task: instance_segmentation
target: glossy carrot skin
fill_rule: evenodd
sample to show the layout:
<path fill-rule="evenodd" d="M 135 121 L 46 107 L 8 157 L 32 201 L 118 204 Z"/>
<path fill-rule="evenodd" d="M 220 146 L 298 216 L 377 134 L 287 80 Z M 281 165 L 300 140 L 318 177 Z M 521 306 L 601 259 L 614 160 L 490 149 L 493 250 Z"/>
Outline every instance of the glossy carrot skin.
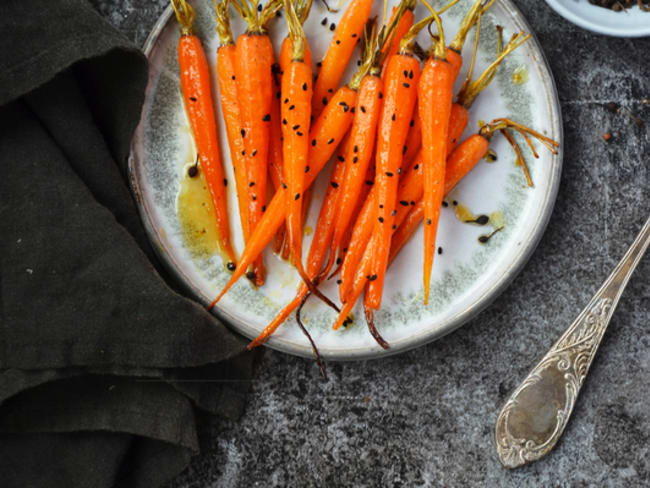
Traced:
<path fill-rule="evenodd" d="M 373 257 L 371 277 L 377 276 L 369 285 L 366 302 L 369 307 L 376 310 L 380 307 L 383 284 L 387 263 L 395 211 L 398 181 L 403 157 L 403 150 L 416 101 L 420 68 L 418 60 L 413 55 L 397 54 L 388 60 L 384 91 L 384 101 L 378 127 L 375 185 L 377 189 L 377 216 L 372 234 L 378 236 Z"/>
<path fill-rule="evenodd" d="M 315 117 L 319 115 L 336 90 L 370 14 L 373 0 L 351 0 L 335 31 L 332 41 L 322 61 L 320 71 L 314 87 L 314 91 L 312 103 L 312 111 Z"/>
<path fill-rule="evenodd" d="M 244 141 L 246 156 L 247 183 L 249 190 L 249 226 L 252 233 L 262 216 L 262 209 L 266 202 L 266 186 L 268 171 L 268 163 L 270 120 L 272 94 L 272 73 L 273 53 L 270 39 L 266 34 L 246 33 L 238 37 L 236 45 L 236 70 L 238 97 L 240 102 L 241 124 L 240 134 Z M 256 284 L 260 285 L 260 277 L 256 277 Z"/>
<path fill-rule="evenodd" d="M 349 106 L 354 106 L 357 92 L 345 86 L 339 89 L 332 100 L 332 104 L 325 109 L 312 126 L 310 133 L 309 170 L 305 175 L 303 191 L 308 188 L 325 165 L 348 130 L 352 120 L 352 115 L 349 110 L 345 111 L 342 104 Z M 217 302 L 244 273 L 246 269 L 257 256 L 261 253 L 285 219 L 287 210 L 285 189 L 281 187 L 275 194 L 258 225 L 252 232 L 248 243 L 241 256 L 238 264 L 229 281 L 216 299 L 209 305 L 208 309 L 212 308 Z"/>
<path fill-rule="evenodd" d="M 449 127 L 449 121 L 451 113 L 453 83 L 455 78 L 454 69 L 450 63 L 445 60 L 430 58 L 426 64 L 418 88 L 418 92 L 420 96 L 420 115 L 422 126 L 422 143 L 424 187 L 425 237 L 423 281 L 425 289 L 425 306 L 428 302 L 431 270 L 435 253 L 435 241 L 441 204 L 444 193 L 445 170 Z"/>
<path fill-rule="evenodd" d="M 178 57 L 180 69 L 181 87 L 184 101 L 202 169 L 205 175 L 215 212 L 220 247 L 231 262 L 236 263 L 235 254 L 230 241 L 230 235 L 226 192 L 227 180 L 223 172 L 210 84 L 210 75 L 206 58 L 200 41 L 195 35 L 181 35 L 178 46 Z"/>
<path fill-rule="evenodd" d="M 373 156 L 377 128 L 383 97 L 382 91 L 383 85 L 381 77 L 373 75 L 368 75 L 363 79 L 359 88 L 355 110 L 347 151 L 345 155 L 345 174 L 342 189 L 342 195 L 339 203 L 335 229 L 326 274 L 331 268 L 344 235 L 349 226 L 361 192 L 364 186 L 369 164 Z"/>
<path fill-rule="evenodd" d="M 343 162 L 338 161 L 334 167 L 320 211 L 306 264 L 306 272 L 309 278 L 313 280 L 317 277 L 330 245 L 333 232 L 338 201 L 341 193 L 340 186 L 342 182 L 345 166 Z M 308 291 L 306 284 L 302 282 L 295 298 L 280 311 L 276 317 L 272 320 L 258 337 L 247 346 L 249 350 L 265 342 L 301 303 Z"/>
<path fill-rule="evenodd" d="M 283 141 L 284 175 L 288 191 L 286 192 L 287 204 L 286 225 L 295 267 L 302 267 L 302 203 L 305 174 L 309 171 L 308 165 L 310 116 L 311 116 L 312 80 L 311 67 L 302 61 L 294 60 L 289 63 L 282 77 L 282 101 L 281 108 Z"/>
<path fill-rule="evenodd" d="M 272 93 L 269 134 L 270 138 L 269 145 L 269 176 L 276 192 L 281 186 L 283 175 L 283 147 L 280 108 L 281 90 L 280 86 L 281 72 L 281 68 L 279 64 L 275 64 L 272 68 Z M 285 233 L 285 227 L 281 225 L 281 228 L 277 231 L 273 241 L 273 251 L 277 254 L 281 253 L 284 241 Z"/>
<path fill-rule="evenodd" d="M 411 208 L 401 225 L 397 229 L 393 235 L 389 259 L 389 266 L 418 228 L 422 221 L 424 213 L 424 201 L 421 199 Z"/>
<path fill-rule="evenodd" d="M 449 124 L 447 144 L 447 156 L 456 147 L 468 123 L 469 118 L 469 114 L 467 109 L 457 103 L 452 104 Z"/>
<path fill-rule="evenodd" d="M 217 50 L 217 73 L 222 113 L 226 129 L 235 179 L 239 208 L 240 219 L 245 243 L 249 237 L 248 205 L 245 165 L 244 148 L 244 143 L 240 133 L 241 121 L 236 82 L 235 65 L 235 44 L 227 44 L 220 46 Z"/>

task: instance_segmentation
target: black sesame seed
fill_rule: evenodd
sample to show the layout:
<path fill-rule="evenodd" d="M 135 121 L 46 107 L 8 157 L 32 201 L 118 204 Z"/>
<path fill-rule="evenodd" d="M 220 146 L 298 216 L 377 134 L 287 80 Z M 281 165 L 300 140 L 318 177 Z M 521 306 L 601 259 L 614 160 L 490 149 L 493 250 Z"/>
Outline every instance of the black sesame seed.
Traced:
<path fill-rule="evenodd" d="M 332 181 L 330 183 L 333 188 L 337 189 L 339 186 L 338 182 Z"/>
<path fill-rule="evenodd" d="M 383 204 L 379 204 L 379 208 L 382 209 L 384 208 L 384 205 Z"/>
<path fill-rule="evenodd" d="M 327 105 L 328 101 L 327 102 L 327 97 L 323 97 L 322 101 L 323 103 L 323 105 Z"/>
<path fill-rule="evenodd" d="M 287 104 L 289 101 L 288 97 L 287 99 L 286 97 L 283 102 L 285 104 Z"/>
<path fill-rule="evenodd" d="M 302 87 L 303 91 L 307 91 L 308 87 L 307 83 L 305 83 L 307 82 L 303 83 Z"/>
<path fill-rule="evenodd" d="M 288 109 L 289 110 L 293 110 L 295 107 L 296 106 L 292 104 Z"/>
<path fill-rule="evenodd" d="M 310 171 L 310 167 L 308 166 L 309 165 L 305 166 L 305 173 L 308 173 Z"/>
<path fill-rule="evenodd" d="M 453 200 L 452 203 L 455 207 L 456 206 L 458 205 L 458 202 L 455 200 Z"/>
<path fill-rule="evenodd" d="M 410 205 L 413 205 L 411 206 L 415 205 L 415 202 L 414 201 L 410 201 Z"/>
<path fill-rule="evenodd" d="M 197 100 L 197 98 L 192 96 L 188 98 L 193 102 L 196 102 Z"/>
<path fill-rule="evenodd" d="M 352 114 L 356 113 L 355 112 L 355 107 L 351 107 L 350 112 Z"/>
<path fill-rule="evenodd" d="M 256 277 L 256 275 L 254 271 L 250 271 L 246 273 L 246 277 L 250 280 L 253 281 Z"/>
<path fill-rule="evenodd" d="M 375 281 L 377 278 L 377 274 L 373 274 L 373 275 L 369 277 L 370 282 L 371 281 Z"/>
<path fill-rule="evenodd" d="M 392 227 L 393 230 L 397 228 L 396 224 L 393 224 Z"/>
<path fill-rule="evenodd" d="M 357 60 L 357 66 L 361 66 L 362 62 L 361 64 L 361 60 Z"/>
<path fill-rule="evenodd" d="M 354 32 L 351 36 L 352 38 L 356 38 L 357 36 L 356 32 L 355 34 Z"/>
<path fill-rule="evenodd" d="M 300 199 L 300 193 L 297 193 L 294 198 L 294 200 L 296 200 Z"/>
<path fill-rule="evenodd" d="M 242 128 L 240 132 L 243 139 L 244 136 L 245 138 L 245 129 Z"/>
<path fill-rule="evenodd" d="M 402 154 L 404 155 L 407 151 L 407 147 L 405 144 L 403 147 Z"/>
<path fill-rule="evenodd" d="M 391 216 L 395 216 L 396 212 L 395 208 L 391 213 Z"/>
<path fill-rule="evenodd" d="M 263 5 L 262 4 L 258 4 L 257 8 L 258 12 L 261 12 L 263 8 Z"/>
<path fill-rule="evenodd" d="M 379 92 L 378 97 L 380 99 L 384 98 L 383 97 L 383 93 L 381 92 Z"/>
<path fill-rule="evenodd" d="M 228 184 L 228 181 L 225 177 L 223 180 L 224 187 L 225 186 L 229 185 Z"/>
<path fill-rule="evenodd" d="M 317 67 L 321 67 L 322 66 L 322 62 L 318 61 L 320 62 L 317 62 Z"/>
<path fill-rule="evenodd" d="M 271 120 L 271 118 L 270 114 L 267 114 L 263 116 L 262 121 L 267 122 Z"/>
<path fill-rule="evenodd" d="M 442 202 L 442 206 L 444 207 L 448 207 L 448 202 L 447 202 L 443 200 Z"/>
<path fill-rule="evenodd" d="M 413 79 L 414 74 L 412 69 L 411 71 L 410 69 L 409 74 L 409 78 L 412 79 Z"/>
<path fill-rule="evenodd" d="M 406 88 L 410 88 L 410 84 L 405 82 L 404 81 L 403 86 Z"/>
<path fill-rule="evenodd" d="M 334 138 L 330 138 L 327 143 L 328 145 L 333 143 L 334 142 Z"/>
<path fill-rule="evenodd" d="M 292 130 L 294 130 L 294 131 L 299 129 L 301 127 L 299 126 L 301 125 L 297 124 L 293 126 L 292 125 Z"/>
<path fill-rule="evenodd" d="M 366 180 L 365 182 L 366 184 L 371 186 L 372 185 L 374 184 L 374 181 L 370 180 Z"/>
<path fill-rule="evenodd" d="M 408 71 L 406 70 L 404 70 L 403 73 L 405 77 L 408 77 Z"/>
<path fill-rule="evenodd" d="M 443 251 L 442 247 L 438 247 L 438 253 L 440 256 L 443 252 Z"/>
<path fill-rule="evenodd" d="M 427 219 L 427 225 L 431 225 L 432 224 L 432 220 L 431 219 Z"/>
<path fill-rule="evenodd" d="M 326 17 L 322 19 L 321 24 L 321 25 L 326 26 L 328 22 L 328 20 Z"/>
<path fill-rule="evenodd" d="M 340 44 L 340 40 L 336 39 L 338 40 L 335 41 L 337 45 Z"/>
<path fill-rule="evenodd" d="M 413 169 L 416 170 L 418 170 L 419 166 L 419 164 L 416 164 Z"/>
<path fill-rule="evenodd" d="M 227 265 L 227 269 L 231 271 L 233 271 L 237 268 L 236 267 L 235 263 L 231 262 L 228 262 Z"/>
<path fill-rule="evenodd" d="M 388 177 L 393 177 L 393 173 L 391 172 L 385 172 L 385 175 Z"/>
<path fill-rule="evenodd" d="M 365 114 L 366 110 L 364 106 L 360 106 L 360 109 L 363 114 L 364 112 Z"/>
<path fill-rule="evenodd" d="M 316 139 L 313 139 L 311 143 L 312 146 L 316 146 Z"/>
<path fill-rule="evenodd" d="M 252 200 L 255 201 L 256 201 L 257 198 L 255 194 L 252 195 Z"/>
<path fill-rule="evenodd" d="M 356 153 L 358 152 L 358 147 L 356 144 L 353 148 L 353 152 Z"/>
<path fill-rule="evenodd" d="M 337 28 L 336 27 L 335 23 L 331 23 L 330 28 L 331 31 L 333 31 Z"/>
<path fill-rule="evenodd" d="M 262 212 L 265 212 L 266 208 L 266 205 L 263 205 L 262 208 Z"/>
<path fill-rule="evenodd" d="M 252 157 L 255 157 L 257 153 L 257 151 L 255 148 L 252 153 Z"/>
<path fill-rule="evenodd" d="M 255 184 L 255 182 L 250 182 L 249 185 L 249 187 L 253 187 Z"/>
<path fill-rule="evenodd" d="M 243 155 L 245 155 L 245 150 L 242 150 L 241 153 Z"/>
<path fill-rule="evenodd" d="M 328 93 L 333 93 L 333 89 L 331 88 L 329 88 L 328 91 Z"/>
<path fill-rule="evenodd" d="M 401 200 L 399 203 L 403 206 L 407 206 L 409 205 L 408 201 L 404 200 Z"/>
<path fill-rule="evenodd" d="M 337 158 L 340 162 L 344 162 L 345 160 L 345 159 L 342 155 L 338 155 Z"/>
<path fill-rule="evenodd" d="M 287 121 L 286 118 L 283 118 L 282 123 L 283 125 L 287 125 Z"/>
<path fill-rule="evenodd" d="M 384 218 L 383 217 L 379 217 L 378 219 L 380 223 L 383 223 L 384 222 Z"/>
<path fill-rule="evenodd" d="M 342 280 L 341 279 L 337 279 L 337 282 L 335 283 L 340 284 L 342 283 Z"/>
<path fill-rule="evenodd" d="M 283 182 L 282 183 L 283 189 L 287 189 L 287 185 Z"/>
<path fill-rule="evenodd" d="M 393 113 L 391 118 L 393 122 L 394 121 L 396 120 L 396 115 L 397 114 Z"/>
<path fill-rule="evenodd" d="M 358 162 L 358 158 L 359 157 L 355 156 L 353 158 L 353 164 L 356 164 Z"/>
<path fill-rule="evenodd" d="M 414 125 L 414 121 L 415 123 L 414 119 L 411 119 L 410 123 L 410 127 L 413 127 Z"/>
<path fill-rule="evenodd" d="M 336 261 L 336 265 L 342 264 L 341 263 L 342 261 L 340 257 L 337 257 Z"/>

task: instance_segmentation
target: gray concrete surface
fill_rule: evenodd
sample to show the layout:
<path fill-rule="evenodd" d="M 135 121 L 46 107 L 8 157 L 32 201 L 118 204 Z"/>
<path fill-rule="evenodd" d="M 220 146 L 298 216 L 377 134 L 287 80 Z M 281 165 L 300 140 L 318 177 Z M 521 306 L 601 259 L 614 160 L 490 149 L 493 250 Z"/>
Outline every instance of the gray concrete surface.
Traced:
<path fill-rule="evenodd" d="M 555 451 L 540 462 L 511 472 L 500 467 L 493 445 L 493 427 L 500 407 L 506 396 L 597 290 L 650 214 L 650 104 L 642 101 L 650 96 L 650 39 L 615 39 L 594 35 L 569 24 L 539 0 L 516 0 L 544 48 L 556 80 L 562 105 L 565 132 L 563 177 L 556 206 L 547 231 L 529 264 L 503 295 L 477 319 L 435 343 L 389 359 L 345 364 L 328 363 L 329 382 L 323 383 L 313 362 L 268 350 L 262 358 L 244 417 L 238 422 L 207 420 L 202 452 L 168 488 L 282 486 L 482 486 L 505 487 L 544 486 L 650 486 L 650 323 L 650 258 L 645 257 L 625 292 L 566 431 Z M 167 1 L 92 0 L 102 15 L 140 46 Z M 626 113 L 612 114 L 603 107 L 606 102 L 616 102 L 646 121 L 645 127 L 636 127 Z M 608 144 L 600 137 L 607 131 L 614 135 Z"/>

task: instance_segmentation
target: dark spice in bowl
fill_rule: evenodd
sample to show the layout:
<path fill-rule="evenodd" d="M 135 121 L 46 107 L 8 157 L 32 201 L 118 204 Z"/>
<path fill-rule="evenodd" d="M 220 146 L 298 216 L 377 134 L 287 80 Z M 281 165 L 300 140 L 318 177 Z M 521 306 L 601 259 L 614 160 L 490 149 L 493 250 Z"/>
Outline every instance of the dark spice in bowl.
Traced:
<path fill-rule="evenodd" d="M 610 9 L 614 11 L 622 11 L 635 6 L 636 4 L 643 12 L 650 12 L 650 0 L 588 0 L 591 4 Z"/>

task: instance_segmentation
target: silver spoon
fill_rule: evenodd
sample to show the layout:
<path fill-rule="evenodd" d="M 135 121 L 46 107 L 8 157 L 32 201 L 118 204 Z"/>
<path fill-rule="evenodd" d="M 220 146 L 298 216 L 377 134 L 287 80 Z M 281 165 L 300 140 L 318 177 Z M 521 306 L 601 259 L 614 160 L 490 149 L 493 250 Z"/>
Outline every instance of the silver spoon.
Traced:
<path fill-rule="evenodd" d="M 587 306 L 512 394 L 499 414 L 495 429 L 497 453 L 502 464 L 508 468 L 513 468 L 538 460 L 552 450 L 566 426 L 593 359 L 621 295 L 629 279 L 650 243 L 650 219 L 648 219 L 637 237 L 614 270 L 591 300 Z"/>

